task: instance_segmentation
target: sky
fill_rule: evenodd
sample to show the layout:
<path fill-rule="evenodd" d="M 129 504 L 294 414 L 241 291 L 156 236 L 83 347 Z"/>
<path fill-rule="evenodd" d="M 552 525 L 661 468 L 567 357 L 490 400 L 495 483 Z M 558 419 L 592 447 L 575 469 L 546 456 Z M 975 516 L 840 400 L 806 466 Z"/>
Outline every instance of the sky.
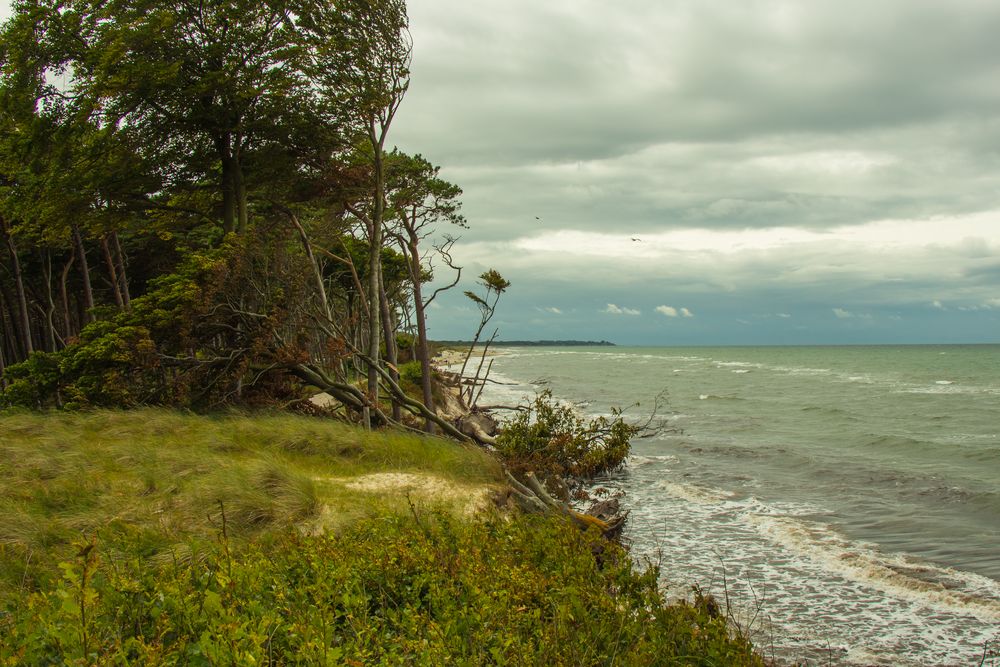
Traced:
<path fill-rule="evenodd" d="M 475 276 L 492 267 L 512 282 L 493 321 L 503 339 L 604 339 L 627 345 L 946 343 L 1000 342 L 1000 48 L 1000 4 L 993 0 L 810 0 L 623 0 L 613 3 L 591 0 L 409 0 L 414 51 L 410 89 L 388 141 L 441 166 L 441 176 L 461 187 L 468 230 L 440 229 L 460 236 L 453 253 L 464 269 L 460 287 L 438 298 L 429 314 L 432 338 L 471 338 L 479 315 L 462 290 L 475 289 Z"/>

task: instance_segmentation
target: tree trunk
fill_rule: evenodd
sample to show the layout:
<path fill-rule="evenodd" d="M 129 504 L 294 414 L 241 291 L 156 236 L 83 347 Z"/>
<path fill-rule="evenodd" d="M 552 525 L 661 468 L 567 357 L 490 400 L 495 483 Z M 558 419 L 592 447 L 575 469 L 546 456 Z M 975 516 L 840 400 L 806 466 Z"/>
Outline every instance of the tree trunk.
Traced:
<path fill-rule="evenodd" d="M 78 227 L 74 226 L 72 231 L 74 244 L 79 262 L 80 262 L 81 275 L 83 283 L 83 302 L 84 308 L 83 325 L 89 323 L 93 317 L 91 312 L 94 307 L 94 299 L 92 287 L 90 279 L 89 266 L 81 234 L 80 233 Z"/>
<path fill-rule="evenodd" d="M 15 244 L 5 220 L 0 219 L 3 235 L 11 257 L 12 269 L 17 297 L 18 309 L 16 325 L 22 338 L 22 347 L 26 357 L 34 351 L 32 340 L 28 307 L 19 258 Z"/>
<path fill-rule="evenodd" d="M 116 304 L 120 310 L 124 310 L 124 301 L 122 295 L 116 266 L 110 251 L 107 235 L 101 237 L 101 246 L 103 254 L 108 270 L 111 285 Z"/>
<path fill-rule="evenodd" d="M 3 327 L 0 325 L 0 391 L 7 389 L 7 384 L 5 376 L 6 364 L 6 357 L 5 353 L 6 337 L 3 333 Z M 4 319 L 3 306 L 2 302 L 0 302 L 0 320 Z"/>
<path fill-rule="evenodd" d="M 432 372 L 430 363 L 429 346 L 427 337 L 425 307 L 423 300 L 421 281 L 421 267 L 416 234 L 412 230 L 408 230 L 409 234 L 408 255 L 409 253 L 411 279 L 413 287 L 414 311 L 417 327 L 417 334 L 416 354 L 421 366 L 421 383 L 423 402 L 431 412 L 436 414 L 432 391 Z M 426 420 L 425 429 L 428 433 L 435 433 L 435 424 L 430 420 Z"/>
<path fill-rule="evenodd" d="M 227 134 L 222 134 L 215 137 L 216 148 L 220 161 L 221 172 L 220 177 L 220 186 L 222 198 L 223 214 L 223 229 L 226 234 L 235 231 L 236 221 L 236 202 L 234 182 L 231 136 Z"/>
<path fill-rule="evenodd" d="M 237 147 L 233 159 L 233 166 L 232 170 L 233 184 L 237 217 L 237 233 L 242 236 L 246 233 L 248 225 L 248 210 L 247 193 L 240 155 L 240 140 L 237 140 Z"/>
<path fill-rule="evenodd" d="M 383 334 L 386 348 L 386 357 L 389 367 L 389 374 L 398 385 L 399 380 L 398 365 L 398 350 L 395 338 L 395 333 L 389 307 L 388 299 L 385 290 L 384 282 L 380 282 L 380 305 Z M 393 398 L 392 405 L 392 418 L 398 422 L 401 418 L 401 405 Z"/>
<path fill-rule="evenodd" d="M 8 358 L 9 363 L 17 363 L 24 359 L 23 346 L 20 339 L 19 326 L 17 322 L 17 302 L 9 288 L 8 281 L 0 280 L 0 322 L 3 328 L 3 333 L 8 346 L 9 353 Z"/>
<path fill-rule="evenodd" d="M 75 261 L 75 255 L 71 252 L 68 260 L 64 265 L 61 275 L 60 286 L 60 294 L 64 324 L 64 339 L 68 339 L 76 332 L 71 318 L 67 286 L 68 275 L 71 268 Z"/>
<path fill-rule="evenodd" d="M 380 357 L 379 343 L 381 338 L 380 315 L 381 270 L 382 222 L 384 211 L 384 175 L 382 145 L 376 136 L 375 119 L 370 118 L 369 137 L 374 153 L 375 193 L 374 191 L 370 233 L 369 284 L 368 302 L 369 306 L 369 323 L 367 352 L 371 363 L 367 371 L 367 388 L 373 405 L 378 405 L 379 390 L 377 369 L 379 365 Z"/>
<path fill-rule="evenodd" d="M 6 290 L 0 288 L 0 389 L 6 389 L 6 380 L 4 374 L 8 358 L 11 362 L 17 362 L 17 356 L 16 343 L 7 313 L 7 300 L 5 296 Z M 1 288 L 4 283 L 0 283 Z"/>
<path fill-rule="evenodd" d="M 43 271 L 45 282 L 45 295 L 47 303 L 47 307 L 45 310 L 45 319 L 48 342 L 48 348 L 51 353 L 57 351 L 57 335 L 54 321 L 56 306 L 52 290 L 52 271 L 51 250 L 47 247 L 43 252 Z"/>
<path fill-rule="evenodd" d="M 114 246 L 114 250 L 117 262 L 118 273 L 123 301 L 126 310 L 130 309 L 130 304 L 131 300 L 127 277 L 125 256 L 120 241 L 119 236 L 115 230 L 110 234 Z"/>

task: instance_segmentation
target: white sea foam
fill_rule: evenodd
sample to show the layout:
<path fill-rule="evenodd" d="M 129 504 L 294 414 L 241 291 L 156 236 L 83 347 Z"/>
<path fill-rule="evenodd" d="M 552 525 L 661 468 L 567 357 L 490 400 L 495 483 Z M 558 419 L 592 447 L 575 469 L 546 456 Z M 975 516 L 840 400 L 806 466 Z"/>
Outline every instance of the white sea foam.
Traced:
<path fill-rule="evenodd" d="M 719 489 L 670 481 L 660 481 L 656 486 L 675 498 L 679 498 L 690 502 L 702 504 L 716 504 L 731 499 L 735 494 Z"/>
<path fill-rule="evenodd" d="M 955 383 L 953 381 L 945 380 L 937 380 L 934 384 L 941 385 L 951 385 Z"/>
<path fill-rule="evenodd" d="M 678 457 L 671 455 L 654 455 L 648 456 L 633 454 L 628 457 L 628 465 L 635 467 L 653 464 L 659 464 L 663 465 L 677 463 Z"/>
<path fill-rule="evenodd" d="M 943 394 L 966 395 L 1000 395 L 1000 387 L 988 386 L 990 387 L 953 384 L 941 384 L 935 383 L 934 385 L 912 386 L 907 386 L 896 390 L 896 393 L 913 394 Z"/>
<path fill-rule="evenodd" d="M 884 555 L 871 545 L 848 541 L 827 525 L 789 517 L 748 514 L 744 518 L 764 535 L 786 548 L 848 579 L 868 585 L 897 598 L 909 600 L 935 609 L 971 615 L 983 620 L 1000 622 L 1000 583 L 974 574 L 909 560 L 902 555 Z"/>
<path fill-rule="evenodd" d="M 831 373 L 831 368 L 798 367 L 776 366 L 772 368 L 774 370 L 796 375 L 812 376 L 819 375 L 826 375 Z"/>

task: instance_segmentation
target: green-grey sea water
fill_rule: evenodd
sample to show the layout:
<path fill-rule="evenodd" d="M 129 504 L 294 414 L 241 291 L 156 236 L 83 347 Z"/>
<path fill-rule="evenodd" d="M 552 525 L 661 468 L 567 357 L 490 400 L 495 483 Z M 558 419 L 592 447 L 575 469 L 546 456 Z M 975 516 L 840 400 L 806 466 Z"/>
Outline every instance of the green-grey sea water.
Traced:
<path fill-rule="evenodd" d="M 504 403 L 545 388 L 593 415 L 640 402 L 626 413 L 642 419 L 662 391 L 669 399 L 659 408 L 666 428 L 654 437 L 635 440 L 628 470 L 605 483 L 625 490 L 636 553 L 660 554 L 666 583 L 680 593 L 693 582 L 731 599 L 735 612 L 757 628 L 776 656 L 823 664 L 949 665 L 978 664 L 986 643 L 1000 635 L 1000 345 L 973 346 L 646 348 L 521 348 L 504 351 L 493 364 L 495 377 L 509 383 L 492 388 L 488 400 Z"/>

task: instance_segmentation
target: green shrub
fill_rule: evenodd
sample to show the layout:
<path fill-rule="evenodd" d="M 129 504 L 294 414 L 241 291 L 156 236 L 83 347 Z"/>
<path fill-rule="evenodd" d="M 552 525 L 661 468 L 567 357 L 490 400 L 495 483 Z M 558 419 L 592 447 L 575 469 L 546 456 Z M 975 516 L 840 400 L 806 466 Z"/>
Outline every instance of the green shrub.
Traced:
<path fill-rule="evenodd" d="M 624 551 L 553 516 L 462 523 L 443 514 L 414 511 L 411 517 L 385 517 L 362 522 L 340 535 L 305 537 L 293 532 L 271 543 L 231 552 L 226 542 L 203 558 L 175 562 L 158 569 L 145 569 L 125 558 L 110 559 L 85 543 L 74 562 L 63 564 L 63 582 L 51 592 L 31 596 L 15 615 L 0 622 L 0 664 L 274 664 L 325 665 L 329 664 L 670 665 L 763 665 L 745 639 L 734 636 L 712 601 L 697 596 L 693 604 L 666 605 L 657 585 L 657 570 L 637 571 Z M 598 544 L 604 551 L 600 566 L 591 552 Z"/>
<path fill-rule="evenodd" d="M 411 384 L 417 387 L 421 387 L 422 377 L 422 370 L 420 361 L 410 361 L 399 366 L 400 379 L 404 382 Z"/>
<path fill-rule="evenodd" d="M 84 327 L 78 339 L 55 353 L 37 353 L 24 362 L 9 367 L 4 375 L 9 381 L 8 389 L 0 393 L 0 407 L 13 406 L 33 408 L 48 407 L 61 403 L 67 408 L 101 406 L 122 408 L 169 402 L 183 405 L 188 393 L 184 381 L 161 366 L 161 355 L 177 355 L 187 342 L 185 335 L 202 302 L 204 290 L 212 275 L 223 272 L 226 253 L 233 252 L 231 247 L 205 254 L 194 254 L 185 259 L 174 273 L 162 276 L 151 282 L 151 291 L 133 300 L 131 310 L 111 314 Z"/>
<path fill-rule="evenodd" d="M 497 437 L 496 449 L 509 468 L 515 471 L 532 470 L 546 475 L 553 474 L 575 478 L 588 478 L 615 470 L 623 465 L 630 450 L 629 440 L 640 431 L 638 427 L 627 424 L 623 419 L 620 411 L 614 411 L 612 418 L 599 417 L 588 422 L 576 414 L 572 407 L 553 400 L 550 390 L 539 394 L 527 410 L 521 411 L 504 426 Z"/>

